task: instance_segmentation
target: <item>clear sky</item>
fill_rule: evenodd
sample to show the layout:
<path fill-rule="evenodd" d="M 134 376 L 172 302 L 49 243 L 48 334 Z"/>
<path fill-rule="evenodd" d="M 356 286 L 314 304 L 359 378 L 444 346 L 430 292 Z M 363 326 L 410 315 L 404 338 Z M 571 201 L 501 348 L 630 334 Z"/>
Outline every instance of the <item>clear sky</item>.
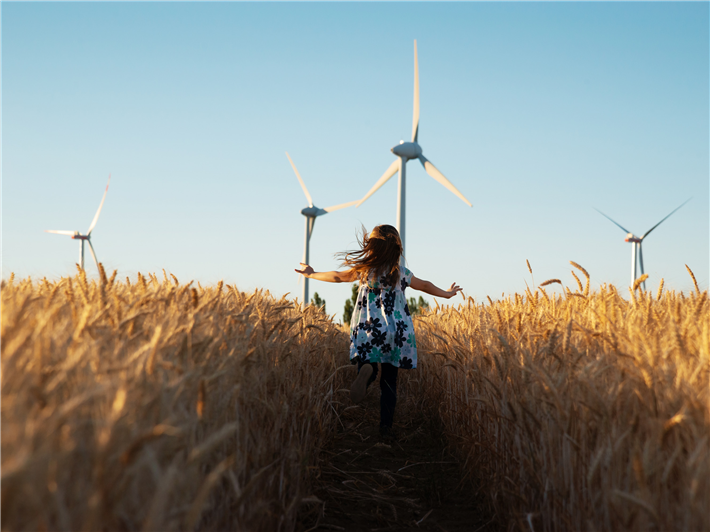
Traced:
<path fill-rule="evenodd" d="M 86 231 L 99 204 L 109 173 L 112 179 L 105 206 L 92 237 L 99 260 L 122 276 L 167 269 L 183 281 L 235 283 L 242 291 L 263 287 L 275 294 L 301 294 L 295 269 L 302 258 L 305 198 L 284 153 L 288 150 L 319 208 L 362 198 L 394 159 L 389 148 L 411 135 L 413 84 L 413 39 L 418 43 L 421 96 L 420 142 L 426 155 L 473 204 L 472 209 L 430 178 L 416 160 L 408 163 L 406 260 L 414 274 L 446 288 L 454 280 L 478 300 L 524 290 L 531 281 L 524 260 L 532 264 L 536 284 L 554 276 L 574 285 L 568 260 L 579 262 L 591 273 L 594 286 L 609 281 L 626 290 L 630 280 L 630 248 L 623 231 L 596 212 L 594 206 L 640 235 L 691 196 L 692 200 L 660 226 L 644 241 L 644 260 L 653 290 L 663 276 L 667 287 L 689 291 L 693 286 L 683 264 L 691 265 L 702 288 L 709 285 L 709 3 L 2 3 L 2 274 L 54 278 L 73 273 L 80 245 L 68 237 L 44 233 L 45 229 Z M 341 210 L 318 218 L 311 243 L 311 262 L 316 270 L 336 269 L 335 252 L 353 247 L 360 224 L 396 223 L 396 175 L 361 207 Z M 311 288 L 327 300 L 327 311 L 340 314 L 351 287 L 311 281 Z M 87 252 L 87 272 L 96 274 Z"/>

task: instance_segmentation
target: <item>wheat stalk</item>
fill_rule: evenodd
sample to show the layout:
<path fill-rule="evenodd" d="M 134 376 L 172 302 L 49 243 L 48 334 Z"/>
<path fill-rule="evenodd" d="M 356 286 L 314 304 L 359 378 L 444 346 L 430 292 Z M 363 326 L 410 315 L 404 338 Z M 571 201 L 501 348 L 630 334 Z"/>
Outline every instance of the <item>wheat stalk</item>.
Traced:
<path fill-rule="evenodd" d="M 570 264 L 577 269 L 582 272 L 584 276 L 588 279 L 590 278 L 589 274 L 586 269 L 577 263 L 573 261 L 569 261 Z"/>
<path fill-rule="evenodd" d="M 661 278 L 658 289 L 657 294 L 657 300 L 660 300 L 663 293 L 664 283 L 664 278 Z"/>
<path fill-rule="evenodd" d="M 586 279 L 586 282 L 585 287 L 583 293 L 586 297 L 587 296 L 589 295 L 590 285 L 590 276 L 586 269 L 577 263 L 573 261 L 570 261 L 570 264 L 577 269 L 582 272 Z"/>
<path fill-rule="evenodd" d="M 643 274 L 643 275 L 636 279 L 633 285 L 633 291 L 635 292 L 645 280 L 649 278 L 648 274 Z"/>
<path fill-rule="evenodd" d="M 580 280 L 573 270 L 571 272 L 578 286 L 579 290 L 580 293 L 584 291 L 584 289 Z"/>
<path fill-rule="evenodd" d="M 685 266 L 693 281 L 697 293 L 699 296 L 700 292 L 699 287 L 694 274 L 690 268 L 686 263 Z"/>

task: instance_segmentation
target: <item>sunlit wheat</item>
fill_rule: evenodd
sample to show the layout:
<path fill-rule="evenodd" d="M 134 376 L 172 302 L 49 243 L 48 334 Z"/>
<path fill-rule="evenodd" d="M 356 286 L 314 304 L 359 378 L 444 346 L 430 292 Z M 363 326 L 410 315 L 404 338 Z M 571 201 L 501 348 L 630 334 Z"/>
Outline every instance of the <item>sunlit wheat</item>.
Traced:
<path fill-rule="evenodd" d="M 662 281 L 656 298 L 637 287 L 632 300 L 623 300 L 613 286 L 603 284 L 597 291 L 540 297 L 543 290 L 481 306 L 473 301 L 424 314 L 415 324 L 421 363 L 420 374 L 407 385 L 440 422 L 470 475 L 480 480 L 481 489 L 503 522 L 516 529 L 549 530 L 710 530 L 710 304 L 707 291 L 687 294 L 664 290 Z M 559 282 L 553 278 L 540 286 Z"/>
<path fill-rule="evenodd" d="M 9 279 L 2 286 L 2 530 L 11 530 L 235 530 L 293 530 L 302 499 L 311 495 L 307 482 L 320 449 L 337 422 L 335 410 L 342 372 L 336 370 L 347 363 L 347 335 L 314 307 L 301 308 L 261 290 L 248 295 L 232 286 L 193 288 L 174 278 L 138 275 L 134 284 L 116 282 L 101 269 L 99 281 L 88 281 L 83 271 L 55 282 Z"/>

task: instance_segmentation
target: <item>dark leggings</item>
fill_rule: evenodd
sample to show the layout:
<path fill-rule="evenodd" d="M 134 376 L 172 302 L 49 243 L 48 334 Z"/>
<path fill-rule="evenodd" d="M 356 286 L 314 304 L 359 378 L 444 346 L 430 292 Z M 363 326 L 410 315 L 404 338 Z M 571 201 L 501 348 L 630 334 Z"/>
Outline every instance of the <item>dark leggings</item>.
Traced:
<path fill-rule="evenodd" d="M 381 408 L 381 417 L 380 426 L 391 428 L 393 423 L 393 417 L 397 399 L 396 395 L 398 367 L 392 365 L 387 363 L 380 364 L 382 371 L 382 375 L 380 381 L 381 396 L 380 400 Z M 372 362 L 373 372 L 368 381 L 367 386 L 374 382 L 378 373 L 378 365 Z M 358 373 L 364 364 L 358 361 Z"/>

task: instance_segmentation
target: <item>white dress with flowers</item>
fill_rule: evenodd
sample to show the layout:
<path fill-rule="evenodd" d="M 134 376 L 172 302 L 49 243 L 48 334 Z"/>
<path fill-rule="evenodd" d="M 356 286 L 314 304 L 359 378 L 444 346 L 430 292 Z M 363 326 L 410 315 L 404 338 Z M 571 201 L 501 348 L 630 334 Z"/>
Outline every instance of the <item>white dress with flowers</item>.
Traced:
<path fill-rule="evenodd" d="M 401 264 L 399 281 L 392 286 L 383 275 L 380 279 L 369 278 L 366 283 L 361 280 L 357 299 L 350 326 L 350 357 L 352 362 L 388 363 L 403 369 L 414 369 L 417 364 L 417 352 L 413 324 L 405 295 L 405 289 L 409 286 L 413 273 Z"/>

